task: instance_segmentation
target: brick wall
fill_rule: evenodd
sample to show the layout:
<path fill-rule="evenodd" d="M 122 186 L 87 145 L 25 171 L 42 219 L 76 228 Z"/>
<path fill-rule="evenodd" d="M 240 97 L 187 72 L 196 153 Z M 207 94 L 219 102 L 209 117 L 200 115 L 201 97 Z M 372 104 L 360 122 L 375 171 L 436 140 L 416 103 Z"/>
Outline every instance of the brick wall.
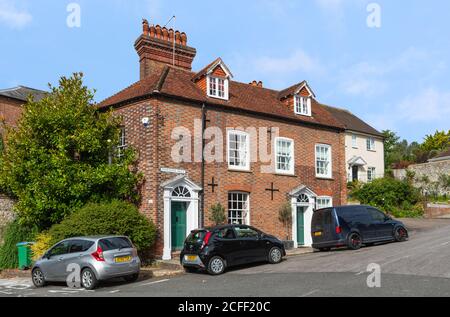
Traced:
<path fill-rule="evenodd" d="M 1 96 L 0 97 L 0 119 L 5 122 L 6 125 L 15 127 L 22 113 L 22 109 L 21 105 L 24 103 L 13 99 L 8 98 Z"/>
<path fill-rule="evenodd" d="M 245 191 L 250 193 L 250 202 L 251 224 L 269 233 L 279 236 L 286 236 L 278 219 L 278 209 L 287 199 L 287 193 L 300 185 L 306 185 L 319 195 L 333 196 L 333 204 L 346 204 L 344 135 L 335 131 L 277 121 L 262 117 L 217 109 L 209 109 L 207 116 L 209 121 L 208 126 L 219 126 L 224 134 L 223 149 L 226 154 L 226 128 L 246 127 L 279 127 L 280 136 L 295 140 L 295 177 L 260 173 L 261 162 L 251 163 L 251 172 L 241 172 L 229 171 L 225 156 L 223 163 L 206 164 L 205 173 L 205 184 L 210 183 L 213 176 L 218 186 L 213 194 L 211 187 L 205 186 L 205 221 L 209 223 L 208 207 L 218 202 L 227 207 L 228 191 Z M 123 116 L 128 142 L 139 151 L 139 169 L 145 174 L 145 181 L 142 191 L 141 211 L 156 223 L 158 230 L 158 239 L 156 250 L 157 255 L 162 254 L 163 242 L 163 190 L 159 185 L 165 181 L 171 179 L 175 176 L 158 172 L 163 167 L 184 169 L 191 180 L 201 186 L 201 163 L 174 163 L 171 158 L 172 147 L 177 141 L 171 139 L 173 128 L 182 126 L 194 133 L 194 119 L 201 119 L 201 108 L 197 105 L 164 99 L 135 103 L 116 110 L 116 115 Z M 315 146 L 317 142 L 332 145 L 333 179 L 329 180 L 315 178 Z M 271 194 L 265 190 L 270 187 L 272 182 L 279 193 L 274 193 L 274 201 L 271 200 Z M 143 117 L 148 117 L 150 121 L 149 127 L 144 127 L 141 121 Z M 191 143 L 201 144 L 201 138 Z"/>
<path fill-rule="evenodd" d="M 428 218 L 438 218 L 444 216 L 450 216 L 450 205 L 448 204 L 428 204 L 428 205 L 425 212 L 425 217 Z"/>

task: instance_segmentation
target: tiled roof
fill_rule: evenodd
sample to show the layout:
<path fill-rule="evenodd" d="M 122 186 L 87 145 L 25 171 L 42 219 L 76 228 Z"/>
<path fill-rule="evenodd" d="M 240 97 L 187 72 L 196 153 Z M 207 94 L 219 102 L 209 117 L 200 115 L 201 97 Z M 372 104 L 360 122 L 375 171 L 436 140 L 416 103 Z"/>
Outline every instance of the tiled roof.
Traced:
<path fill-rule="evenodd" d="M 279 91 L 254 86 L 234 81 L 230 81 L 229 90 L 229 101 L 207 97 L 205 93 L 198 87 L 192 79 L 197 73 L 190 72 L 169 66 L 166 66 L 163 71 L 154 74 L 134 84 L 115 95 L 101 102 L 97 107 L 102 108 L 116 106 L 133 101 L 139 98 L 148 96 L 154 92 L 159 81 L 158 93 L 170 97 L 176 97 L 190 100 L 201 103 L 257 113 L 264 115 L 269 115 L 301 122 L 325 126 L 341 129 L 345 128 L 326 108 L 314 99 L 312 101 L 312 117 L 296 115 L 293 110 L 288 108 L 279 98 Z"/>
<path fill-rule="evenodd" d="M 0 90 L 0 96 L 2 96 L 26 102 L 29 96 L 31 95 L 33 96 L 35 101 L 39 101 L 46 96 L 47 92 L 27 87 L 23 86 L 18 86 L 18 87 Z"/>
<path fill-rule="evenodd" d="M 383 137 L 384 135 L 356 116 L 347 110 L 324 105 L 331 114 L 339 121 L 344 125 L 347 130 L 363 133 L 376 136 Z"/>

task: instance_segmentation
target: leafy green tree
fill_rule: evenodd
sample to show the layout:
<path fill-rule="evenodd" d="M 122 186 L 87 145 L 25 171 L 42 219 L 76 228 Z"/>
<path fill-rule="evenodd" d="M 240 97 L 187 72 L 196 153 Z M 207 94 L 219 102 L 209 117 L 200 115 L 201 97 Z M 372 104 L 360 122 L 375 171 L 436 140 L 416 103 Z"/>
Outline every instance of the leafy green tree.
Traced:
<path fill-rule="evenodd" d="M 219 225 L 224 224 L 227 220 L 225 209 L 220 203 L 219 203 L 210 207 L 210 219 L 215 225 Z"/>
<path fill-rule="evenodd" d="M 421 146 L 421 148 L 425 151 L 430 152 L 434 151 L 437 153 L 444 150 L 448 149 L 450 146 L 450 129 L 448 132 L 442 131 L 436 131 L 434 135 L 427 135 L 424 142 Z"/>
<path fill-rule="evenodd" d="M 135 151 L 129 148 L 120 159 L 112 155 L 119 140 L 120 119 L 113 116 L 112 112 L 99 112 L 93 103 L 94 93 L 83 85 L 83 75 L 78 73 L 69 78 L 61 77 L 58 88 L 50 86 L 51 92 L 43 99 L 37 102 L 30 98 L 24 106 L 23 113 L 16 129 L 8 129 L 5 152 L 0 156 L 0 188 L 18 200 L 16 208 L 21 223 L 37 225 L 41 229 L 49 228 L 53 224 L 58 223 L 75 210 L 83 206 L 90 201 L 108 201 L 114 199 L 124 199 L 134 203 L 139 200 L 137 188 L 142 176 L 132 168 L 135 163 Z"/>

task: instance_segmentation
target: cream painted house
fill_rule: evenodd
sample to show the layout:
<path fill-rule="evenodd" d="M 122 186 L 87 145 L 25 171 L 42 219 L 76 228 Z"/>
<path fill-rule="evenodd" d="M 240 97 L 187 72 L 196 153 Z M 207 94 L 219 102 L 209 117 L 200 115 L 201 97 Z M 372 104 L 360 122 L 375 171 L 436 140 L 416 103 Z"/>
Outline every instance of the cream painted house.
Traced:
<path fill-rule="evenodd" d="M 361 182 L 369 182 L 375 179 L 384 177 L 385 166 L 384 159 L 384 135 L 354 115 L 350 112 L 346 110 L 332 107 L 327 108 L 332 113 L 335 118 L 345 125 L 346 131 L 345 143 L 346 155 L 347 179 L 349 182 L 357 180 Z"/>

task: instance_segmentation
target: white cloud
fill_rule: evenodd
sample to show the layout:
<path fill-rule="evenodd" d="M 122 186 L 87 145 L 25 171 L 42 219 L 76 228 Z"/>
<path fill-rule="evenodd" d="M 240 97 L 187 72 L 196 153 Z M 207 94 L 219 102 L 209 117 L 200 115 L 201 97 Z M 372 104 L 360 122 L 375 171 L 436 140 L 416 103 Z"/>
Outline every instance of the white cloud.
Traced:
<path fill-rule="evenodd" d="M 318 60 L 312 57 L 304 51 L 299 49 L 290 56 L 286 58 L 269 57 L 267 56 L 256 58 L 253 63 L 255 68 L 260 72 L 267 73 L 281 73 L 285 74 L 298 72 L 302 72 L 312 74 L 322 74 L 324 71 L 324 69 Z"/>
<path fill-rule="evenodd" d="M 434 88 L 428 88 L 419 92 L 418 94 L 409 96 L 405 98 L 400 102 L 396 112 L 399 117 L 413 123 L 434 123 L 439 124 L 439 122 L 444 122 L 448 123 L 448 118 L 450 115 L 450 92 L 440 91 Z"/>
<path fill-rule="evenodd" d="M 0 22 L 11 28 L 16 29 L 20 29 L 28 25 L 32 20 L 32 16 L 28 11 L 18 9 L 12 1 L 8 0 L 0 0 Z"/>
<path fill-rule="evenodd" d="M 346 67 L 341 70 L 339 76 L 340 82 L 339 86 L 341 90 L 347 94 L 355 96 L 362 96 L 371 97 L 382 94 L 389 88 L 390 76 L 398 76 L 402 74 L 407 77 L 409 72 L 415 72 L 423 65 L 429 65 L 430 60 L 433 60 L 431 53 L 411 47 L 390 59 L 382 61 L 364 61 Z M 437 69 L 443 69 L 442 64 Z M 436 69 L 433 67 L 428 67 L 428 69 Z"/>

